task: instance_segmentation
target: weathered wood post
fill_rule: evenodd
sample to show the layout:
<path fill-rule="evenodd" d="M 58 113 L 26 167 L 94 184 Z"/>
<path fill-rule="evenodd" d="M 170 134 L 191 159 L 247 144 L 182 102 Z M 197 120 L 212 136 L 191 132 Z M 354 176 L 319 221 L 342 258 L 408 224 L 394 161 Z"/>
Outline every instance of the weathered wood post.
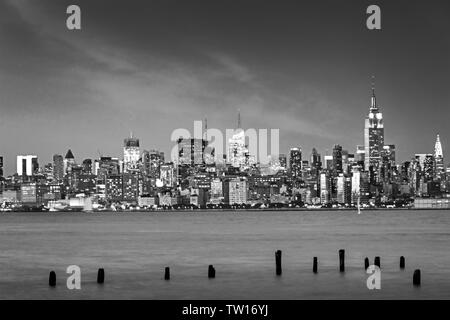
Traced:
<path fill-rule="evenodd" d="M 49 286 L 51 287 L 55 287 L 56 285 L 56 275 L 55 271 L 51 271 L 49 275 Z"/>
<path fill-rule="evenodd" d="M 318 261 L 317 257 L 314 257 L 313 260 L 313 273 L 317 273 L 318 271 Z"/>
<path fill-rule="evenodd" d="M 214 269 L 213 265 L 209 265 L 208 270 L 208 278 L 215 278 L 215 267 Z"/>
<path fill-rule="evenodd" d="M 374 260 L 374 265 L 378 266 L 380 269 L 381 267 L 380 257 L 378 256 L 376 256 Z"/>
<path fill-rule="evenodd" d="M 421 284 L 421 273 L 420 269 L 416 269 L 414 272 L 413 277 L 413 285 L 416 286 L 420 286 Z"/>
<path fill-rule="evenodd" d="M 105 276 L 105 272 L 103 268 L 99 268 L 98 270 L 97 279 L 97 283 L 99 284 L 103 284 L 104 282 Z"/>
<path fill-rule="evenodd" d="M 406 257 L 402 256 L 400 258 L 400 269 L 404 269 L 405 267 L 405 258 Z"/>
<path fill-rule="evenodd" d="M 369 258 L 367 256 L 364 261 L 365 270 L 367 270 L 370 264 L 369 262 Z"/>
<path fill-rule="evenodd" d="M 345 272 L 345 251 L 344 249 L 340 249 L 339 252 L 339 268 L 340 272 Z"/>
<path fill-rule="evenodd" d="M 275 253 L 276 267 L 276 275 L 279 276 L 282 274 L 282 261 L 281 263 L 282 252 L 281 250 L 277 250 Z"/>
<path fill-rule="evenodd" d="M 165 272 L 164 279 L 166 280 L 170 280 L 170 269 L 169 267 L 165 267 Z"/>

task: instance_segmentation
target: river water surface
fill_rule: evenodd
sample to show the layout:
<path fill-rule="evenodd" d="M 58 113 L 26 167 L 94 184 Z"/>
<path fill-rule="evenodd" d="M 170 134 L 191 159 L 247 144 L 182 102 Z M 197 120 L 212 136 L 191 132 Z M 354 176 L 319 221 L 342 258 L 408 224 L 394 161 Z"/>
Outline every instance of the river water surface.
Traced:
<path fill-rule="evenodd" d="M 348 299 L 450 299 L 450 211 L 385 210 L 381 211 L 364 211 L 358 216 L 355 211 L 268 211 L 210 212 L 206 211 L 186 212 L 131 213 L 14 213 L 0 214 L 0 299 Z M 367 255 L 372 263 L 375 256 L 381 256 L 381 290 L 368 290 L 366 285 L 367 275 L 364 269 L 364 259 Z M 66 268 L 70 265 L 78 265 L 81 269 L 81 290 L 68 290 Z M 276 277 L 274 252 L 282 249 L 283 275 Z M 340 274 L 338 268 L 338 249 L 346 249 L 346 273 Z M 422 269 L 422 285 L 419 289 L 412 286 L 413 269 Z M 99 267 L 106 269 L 105 285 L 96 285 L 96 274 Z M 49 270 L 55 270 L 57 275 L 57 288 L 48 288 Z M 208 264 L 215 265 L 216 279 L 207 279 Z M 312 274 L 313 256 L 318 256 L 319 274 Z M 171 281 L 163 281 L 165 266 L 171 266 Z M 399 258 L 402 254 L 406 259 L 406 270 L 399 270 Z"/>

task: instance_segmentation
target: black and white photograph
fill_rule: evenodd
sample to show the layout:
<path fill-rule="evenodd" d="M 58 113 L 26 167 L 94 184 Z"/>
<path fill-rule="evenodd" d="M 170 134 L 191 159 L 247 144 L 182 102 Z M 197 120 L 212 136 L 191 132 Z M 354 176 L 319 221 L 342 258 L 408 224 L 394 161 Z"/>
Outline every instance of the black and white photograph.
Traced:
<path fill-rule="evenodd" d="M 273 301 L 328 300 L 450 300 L 450 1 L 322 0 L 148 0 L 0 0 L 0 300 L 169 300 L 178 303 L 170 311 L 180 319 L 247 317 L 275 319 Z"/>

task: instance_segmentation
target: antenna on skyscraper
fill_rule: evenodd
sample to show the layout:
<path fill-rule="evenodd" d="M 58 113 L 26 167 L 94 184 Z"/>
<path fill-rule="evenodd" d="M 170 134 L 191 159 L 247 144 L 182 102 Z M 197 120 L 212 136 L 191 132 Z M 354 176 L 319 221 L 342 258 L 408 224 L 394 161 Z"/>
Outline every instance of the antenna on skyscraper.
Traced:
<path fill-rule="evenodd" d="M 375 96 L 375 77 L 376 76 L 372 75 L 372 95 Z"/>
<path fill-rule="evenodd" d="M 204 137 L 205 141 L 208 141 L 207 130 L 208 129 L 207 124 L 207 119 L 205 116 L 205 128 L 204 126 L 205 134 L 204 132 L 205 139 Z"/>
<path fill-rule="evenodd" d="M 238 109 L 238 124 L 237 128 L 240 129 L 241 127 L 241 120 L 240 109 Z"/>
<path fill-rule="evenodd" d="M 372 75 L 372 92 L 371 103 L 371 107 L 369 108 L 374 109 L 376 109 L 377 108 L 375 92 L 375 77 L 376 76 Z"/>

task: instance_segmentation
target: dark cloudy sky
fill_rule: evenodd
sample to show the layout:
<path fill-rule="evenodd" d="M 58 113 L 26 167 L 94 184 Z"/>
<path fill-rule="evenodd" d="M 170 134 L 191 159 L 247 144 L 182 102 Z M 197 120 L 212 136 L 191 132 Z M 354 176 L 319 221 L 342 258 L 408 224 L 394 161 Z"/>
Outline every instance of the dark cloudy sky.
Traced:
<path fill-rule="evenodd" d="M 54 153 L 64 153 L 70 147 L 78 160 L 97 157 L 97 150 L 106 155 L 121 156 L 122 141 L 132 129 L 144 148 L 157 148 L 168 153 L 171 148 L 170 135 L 175 128 L 192 129 L 193 121 L 208 117 L 208 126 L 222 129 L 235 127 L 237 110 L 241 108 L 243 127 L 280 128 L 281 152 L 286 152 L 290 146 L 301 146 L 308 156 L 313 145 L 323 154 L 337 142 L 353 153 L 357 144 L 363 144 L 363 127 L 369 104 L 371 75 L 375 75 L 377 98 L 384 114 L 386 142 L 396 144 L 400 160 L 408 160 L 413 153 L 433 152 L 436 133 L 440 132 L 445 154 L 450 148 L 449 106 L 450 44 L 450 1 L 302 1 L 242 0 L 130 1 L 0 0 L 0 154 L 5 157 L 7 174 L 14 171 L 16 154 L 38 154 L 41 164 L 49 161 Z M 382 9 L 382 31 L 370 31 L 365 28 L 366 7 L 377 3 Z M 66 30 L 66 7 L 76 3 L 82 8 L 82 31 Z"/>

